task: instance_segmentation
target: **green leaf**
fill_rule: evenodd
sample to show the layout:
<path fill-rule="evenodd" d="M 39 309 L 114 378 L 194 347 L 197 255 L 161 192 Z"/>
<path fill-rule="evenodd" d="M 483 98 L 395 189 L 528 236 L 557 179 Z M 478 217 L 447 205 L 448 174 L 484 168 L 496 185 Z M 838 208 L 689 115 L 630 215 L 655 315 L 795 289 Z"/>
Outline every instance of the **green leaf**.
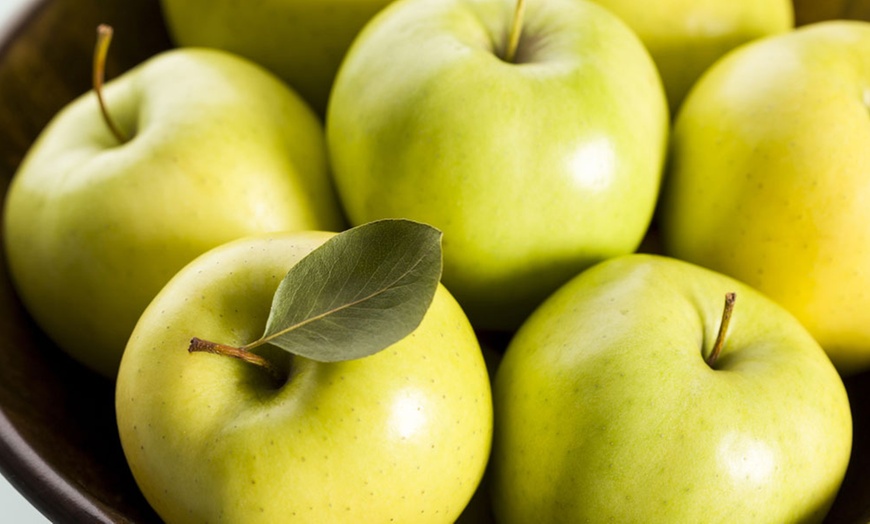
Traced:
<path fill-rule="evenodd" d="M 263 338 L 258 342 L 271 344 L 294 354 L 322 362 L 351 360 L 371 355 L 406 337 L 418 326 L 431 303 L 440 280 L 442 268 L 441 232 L 428 225 L 404 219 L 389 219 L 371 222 L 337 234 L 292 267 L 280 284 L 275 294 Z"/>

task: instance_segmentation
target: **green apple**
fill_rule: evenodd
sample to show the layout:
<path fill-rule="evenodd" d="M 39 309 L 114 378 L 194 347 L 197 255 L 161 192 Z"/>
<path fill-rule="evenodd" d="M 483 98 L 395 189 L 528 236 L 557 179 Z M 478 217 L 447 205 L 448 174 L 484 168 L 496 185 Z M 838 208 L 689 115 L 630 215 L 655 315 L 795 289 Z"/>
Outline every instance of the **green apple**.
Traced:
<path fill-rule="evenodd" d="M 120 144 L 102 116 L 93 90 L 66 106 L 41 133 L 17 171 L 6 196 L 3 233 L 9 268 L 17 290 L 28 310 L 51 339 L 81 362 L 107 376 L 114 377 L 124 346 L 141 312 L 170 277 L 195 256 L 230 239 L 266 231 L 342 228 L 343 219 L 328 172 L 323 127 L 305 103 L 274 76 L 252 63 L 218 50 L 173 50 L 153 58 L 105 85 L 104 96 L 108 110 L 128 139 Z"/>
<path fill-rule="evenodd" d="M 245 345 L 261 335 L 277 285 L 288 269 L 329 237 L 328 233 L 304 232 L 263 235 L 236 240 L 205 253 L 176 275 L 148 307 L 136 327 L 125 352 L 117 379 L 116 404 L 121 443 L 133 474 L 147 500 L 166 522 L 323 523 L 453 522 L 473 496 L 488 461 L 492 426 L 492 403 L 487 369 L 473 330 L 459 305 L 441 285 L 421 323 L 409 336 L 371 356 L 343 362 L 323 363 L 290 355 L 288 379 L 277 384 L 265 372 L 245 362 L 221 356 L 186 351 L 192 335 L 227 344 Z"/>
<path fill-rule="evenodd" d="M 852 433 L 850 407 L 843 383 L 824 351 L 796 319 L 773 301 L 739 281 L 686 262 L 654 255 L 633 254 L 608 260 L 580 274 L 544 302 L 518 331 L 507 350 L 493 385 L 495 421 L 491 476 L 493 504 L 499 524 L 565 522 L 672 523 L 676 522 L 805 523 L 822 521 L 841 485 L 850 456 Z M 737 294 L 727 323 L 723 301 L 727 293 Z"/>
<path fill-rule="evenodd" d="M 518 32 L 513 31 L 514 0 L 398 0 L 379 13 L 359 34 L 336 78 L 326 124 L 331 163 L 339 195 L 352 224 L 390 217 L 406 217 L 430 224 L 444 232 L 444 282 L 464 308 L 476 328 L 512 330 L 553 290 L 591 263 L 636 250 L 647 229 L 658 194 L 667 141 L 669 116 L 661 82 L 651 58 L 633 32 L 619 19 L 601 7 L 583 0 L 530 1 Z M 520 35 L 514 58 L 506 58 L 510 33 Z"/>
<path fill-rule="evenodd" d="M 322 116 L 325 111 L 334 76 L 352 41 L 363 26 L 391 0 L 271 0 L 252 2 L 242 2 L 230 0 L 160 0 L 170 34 L 176 43 L 183 46 L 206 46 L 222 49 L 242 55 L 270 69 L 292 86 Z"/>
<path fill-rule="evenodd" d="M 752 40 L 789 31 L 794 27 L 794 9 L 792 0 L 659 0 L 652 9 L 648 2 L 637 0 L 594 0 L 620 17 L 635 31 L 651 53 L 661 73 L 671 110 L 674 114 L 688 91 L 706 69 L 730 50 Z"/>
<path fill-rule="evenodd" d="M 834 21 L 805 26 L 789 34 L 758 41 L 729 54 L 709 71 L 687 99 L 674 127 L 672 165 L 661 203 L 661 237 L 667 254 L 703 265 L 745 281 L 781 303 L 803 323 L 826 350 L 841 373 L 853 373 L 870 367 L 870 207 L 870 125 L 870 22 Z"/>

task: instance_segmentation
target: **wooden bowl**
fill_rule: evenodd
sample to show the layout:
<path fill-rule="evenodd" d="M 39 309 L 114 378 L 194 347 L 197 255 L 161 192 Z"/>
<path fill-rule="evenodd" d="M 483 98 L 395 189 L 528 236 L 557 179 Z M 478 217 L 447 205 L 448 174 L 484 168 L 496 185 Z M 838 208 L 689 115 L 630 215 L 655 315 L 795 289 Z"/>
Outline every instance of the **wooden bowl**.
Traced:
<path fill-rule="evenodd" d="M 33 505 L 55 522 L 160 522 L 137 488 L 124 459 L 116 431 L 112 383 L 77 364 L 58 349 L 35 327 L 13 292 L 3 256 L 0 251 L 0 470 Z M 25 16 L 6 35 L 0 35 L 0 188 L 3 196 L 20 161 L 41 129 L 62 106 L 90 88 L 92 57 L 96 25 L 109 22 L 116 30 L 106 69 L 110 79 L 170 45 L 157 0 L 34 0 Z M 864 523 L 870 521 L 870 479 L 864 474 L 870 462 L 870 373 L 847 379 L 855 420 L 855 446 L 849 472 L 828 521 L 832 523 Z M 795 0 L 798 25 L 830 18 L 870 19 L 870 0 Z"/>

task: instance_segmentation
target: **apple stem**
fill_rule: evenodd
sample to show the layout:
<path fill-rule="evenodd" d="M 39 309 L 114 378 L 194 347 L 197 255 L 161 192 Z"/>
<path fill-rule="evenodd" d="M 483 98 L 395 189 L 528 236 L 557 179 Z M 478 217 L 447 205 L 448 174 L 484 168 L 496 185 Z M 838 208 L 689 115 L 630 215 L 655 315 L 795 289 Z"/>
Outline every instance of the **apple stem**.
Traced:
<path fill-rule="evenodd" d="M 721 320 L 718 333 L 712 350 L 706 359 L 706 363 L 713 368 L 718 359 L 725 341 L 727 331 L 733 311 L 736 298 L 736 293 L 732 292 L 728 292 L 725 296 L 725 302 Z"/>
<path fill-rule="evenodd" d="M 204 352 L 224 356 L 232 357 L 257 366 L 262 368 L 269 372 L 275 378 L 282 378 L 282 373 L 269 360 L 248 350 L 248 346 L 237 347 L 204 340 L 194 336 L 190 341 L 188 349 L 189 353 L 200 352 Z"/>
<path fill-rule="evenodd" d="M 520 38 L 522 31 L 526 0 L 517 0 L 517 1 L 508 41 L 504 56 L 504 60 L 511 63 L 515 60 Z"/>
<path fill-rule="evenodd" d="M 93 86 L 103 118 L 112 133 L 120 143 L 124 143 L 128 140 L 126 136 L 119 128 L 111 117 L 109 113 L 102 94 L 102 88 L 104 83 L 105 67 L 106 58 L 113 33 L 112 27 L 105 24 L 100 24 L 97 29 L 97 40 L 95 48 L 93 64 Z"/>

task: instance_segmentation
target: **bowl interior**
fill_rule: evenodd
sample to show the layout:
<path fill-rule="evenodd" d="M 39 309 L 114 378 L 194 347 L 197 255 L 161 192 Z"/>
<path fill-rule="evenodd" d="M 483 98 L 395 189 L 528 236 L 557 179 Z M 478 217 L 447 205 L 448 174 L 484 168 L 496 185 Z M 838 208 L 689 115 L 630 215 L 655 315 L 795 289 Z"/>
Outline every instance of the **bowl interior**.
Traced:
<path fill-rule="evenodd" d="M 113 384 L 76 363 L 59 350 L 35 327 L 14 294 L 0 249 L 0 470 L 38 509 L 55 522 L 160 522 L 135 485 L 122 453 L 115 426 Z M 91 87 L 91 62 L 97 24 L 109 23 L 116 29 L 107 63 L 107 78 L 112 78 L 152 55 L 171 46 L 157 0 L 35 0 L 30 10 L 10 34 L 0 35 L 0 193 L 2 197 L 21 160 L 40 130 L 62 106 Z M 870 521 L 870 481 L 863 473 L 870 463 L 870 373 L 847 378 L 855 422 L 855 448 L 846 481 L 826 522 L 853 523 Z M 794 0 L 798 24 L 833 18 L 870 19 L 870 0 Z"/>

